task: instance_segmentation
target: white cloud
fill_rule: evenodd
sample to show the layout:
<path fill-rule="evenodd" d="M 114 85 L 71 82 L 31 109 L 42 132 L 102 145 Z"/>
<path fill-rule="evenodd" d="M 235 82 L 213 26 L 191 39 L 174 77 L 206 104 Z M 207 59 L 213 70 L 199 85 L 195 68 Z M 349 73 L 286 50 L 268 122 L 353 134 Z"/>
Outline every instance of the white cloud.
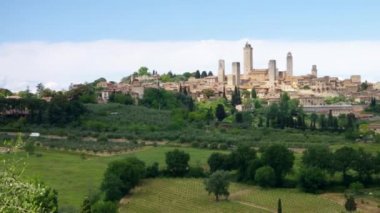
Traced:
<path fill-rule="evenodd" d="M 70 83 L 90 82 L 100 77 L 105 77 L 109 80 L 119 81 L 123 77 L 130 74 L 141 66 L 145 66 L 157 70 L 161 73 L 171 70 L 177 73 L 199 69 L 216 71 L 218 59 L 225 59 L 228 73 L 231 69 L 231 62 L 236 61 L 242 62 L 242 48 L 247 40 L 254 46 L 254 66 L 258 68 L 265 68 L 270 59 L 277 59 L 280 70 L 284 70 L 287 51 L 293 52 L 295 74 L 305 74 L 310 72 L 312 64 L 318 64 L 319 75 L 329 75 L 346 78 L 353 74 L 361 74 L 363 78 L 372 81 L 380 81 L 380 62 L 378 54 L 380 47 L 380 41 L 365 41 L 307 42 L 260 40 L 242 39 L 235 41 L 208 40 L 204 41 L 174 41 L 143 42 L 137 41 L 105 40 L 86 42 L 59 42 L 55 43 L 41 42 L 7 43 L 0 44 L 0 86 L 9 88 L 16 91 L 25 89 L 28 85 L 32 87 L 41 82 L 53 89 L 67 88 Z"/>

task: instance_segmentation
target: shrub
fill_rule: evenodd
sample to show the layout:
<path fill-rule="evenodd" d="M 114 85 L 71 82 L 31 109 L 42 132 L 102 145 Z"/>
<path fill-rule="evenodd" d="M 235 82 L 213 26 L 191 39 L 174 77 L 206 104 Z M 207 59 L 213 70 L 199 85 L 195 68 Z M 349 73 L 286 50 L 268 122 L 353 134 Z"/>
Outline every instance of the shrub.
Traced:
<path fill-rule="evenodd" d="M 320 168 L 314 167 L 307 167 L 301 169 L 299 177 L 299 183 L 301 188 L 306 192 L 315 193 L 319 191 L 317 190 L 323 189 L 326 185 L 326 175 Z"/>
<path fill-rule="evenodd" d="M 108 136 L 104 134 L 102 134 L 97 137 L 97 142 L 101 142 L 105 143 L 108 142 Z"/>
<path fill-rule="evenodd" d="M 259 186 L 264 187 L 272 187 L 274 186 L 276 182 L 275 173 L 272 167 L 268 166 L 263 166 L 265 167 L 259 167 L 261 168 L 257 169 L 255 176 L 255 181 Z"/>
<path fill-rule="evenodd" d="M 152 165 L 146 168 L 146 177 L 149 178 L 154 178 L 159 176 L 160 174 L 159 168 L 159 164 L 156 162 L 155 161 Z"/>
<path fill-rule="evenodd" d="M 360 182 L 353 182 L 355 183 L 351 183 L 349 187 L 349 191 L 355 195 L 359 195 L 361 192 L 361 191 L 364 187 L 362 183 Z"/>
<path fill-rule="evenodd" d="M 173 150 L 166 153 L 166 158 L 167 170 L 169 175 L 175 177 L 182 177 L 187 173 L 189 169 L 189 165 L 188 163 L 190 159 L 190 155 L 189 154 L 184 152 L 177 149 Z"/>
<path fill-rule="evenodd" d="M 206 176 L 205 172 L 203 168 L 199 166 L 194 166 L 196 167 L 190 167 L 188 172 L 186 176 L 186 177 L 195 178 L 202 178 L 206 177 Z"/>
<path fill-rule="evenodd" d="M 113 202 L 109 201 L 100 201 L 96 203 L 92 206 L 92 213 L 117 213 L 117 204 Z"/>
<path fill-rule="evenodd" d="M 120 199 L 139 183 L 140 179 L 145 176 L 145 163 L 141 161 L 134 157 L 130 157 L 132 158 L 127 158 L 123 160 L 119 160 L 109 163 L 108 167 L 104 175 L 104 178 L 101 185 L 101 189 L 105 194 L 105 200 L 115 201 Z"/>

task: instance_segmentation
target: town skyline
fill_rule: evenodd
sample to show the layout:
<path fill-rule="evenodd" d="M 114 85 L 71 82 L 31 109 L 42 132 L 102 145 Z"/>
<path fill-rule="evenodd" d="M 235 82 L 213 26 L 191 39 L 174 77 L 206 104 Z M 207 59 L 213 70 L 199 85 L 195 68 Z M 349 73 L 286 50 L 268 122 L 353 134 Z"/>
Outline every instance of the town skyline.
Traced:
<path fill-rule="evenodd" d="M 354 74 L 361 74 L 363 80 L 377 82 L 380 77 L 380 61 L 377 56 L 380 45 L 379 15 L 376 9 L 380 4 L 376 1 L 368 1 L 364 4 L 356 1 L 312 1 L 305 4 L 299 0 L 292 0 L 285 2 L 271 1 L 237 1 L 233 4 L 228 1 L 219 1 L 179 2 L 168 0 L 158 2 L 147 0 L 136 2 L 125 1 L 99 2 L 92 4 L 88 1 L 72 1 L 56 2 L 42 1 L 38 3 L 22 0 L 17 1 L 4 1 L 0 3 L 1 25 L 0 42 L 0 87 L 5 87 L 17 91 L 34 88 L 38 83 L 42 83 L 53 89 L 65 89 L 72 83 L 89 82 L 102 76 L 115 82 L 131 74 L 141 66 L 145 66 L 160 73 L 171 71 L 175 73 L 192 72 L 199 69 L 217 71 L 217 60 L 223 58 L 227 62 L 242 61 L 241 46 L 248 41 L 254 46 L 256 64 L 261 67 L 266 66 L 269 60 L 276 59 L 279 67 L 285 67 L 286 52 L 292 52 L 294 57 L 294 73 L 300 75 L 309 72 L 312 64 L 317 64 L 321 75 L 331 75 L 346 78 Z"/>

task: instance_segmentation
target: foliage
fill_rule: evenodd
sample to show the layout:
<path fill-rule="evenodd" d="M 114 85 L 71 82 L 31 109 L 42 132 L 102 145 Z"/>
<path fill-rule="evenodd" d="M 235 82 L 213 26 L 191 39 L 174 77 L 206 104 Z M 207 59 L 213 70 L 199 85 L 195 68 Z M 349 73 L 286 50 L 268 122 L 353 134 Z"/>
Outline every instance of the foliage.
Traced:
<path fill-rule="evenodd" d="M 216 108 L 215 113 L 216 118 L 220 121 L 221 121 L 225 120 L 223 119 L 227 117 L 226 113 L 224 109 L 224 106 L 222 104 L 218 104 Z"/>
<path fill-rule="evenodd" d="M 356 207 L 357 208 L 355 200 L 353 196 L 351 195 L 352 196 L 348 196 L 344 205 L 346 210 L 350 212 L 356 211 Z"/>
<path fill-rule="evenodd" d="M 276 180 L 275 173 L 272 167 L 268 166 L 265 166 L 258 168 L 256 171 L 254 179 L 257 184 L 262 187 L 271 187 L 275 186 Z"/>
<path fill-rule="evenodd" d="M 249 164 L 252 161 L 256 159 L 256 151 L 249 146 L 245 145 L 241 145 L 235 150 L 231 153 L 231 157 L 233 161 L 234 167 L 238 169 L 238 180 L 240 181 L 244 181 L 249 180 L 249 176 L 248 172 Z"/>
<path fill-rule="evenodd" d="M 92 213 L 117 213 L 117 204 L 113 202 L 109 201 L 100 201 L 96 203 L 95 203 L 92 208 Z"/>
<path fill-rule="evenodd" d="M 21 176 L 25 168 L 21 165 L 22 161 L 4 161 L 3 160 L 4 164 L 1 168 L 0 173 L 0 212 L 8 213 L 19 212 L 50 212 L 54 213 L 58 212 L 58 208 L 57 191 L 54 190 L 46 186 L 40 182 L 27 182 L 21 179 Z"/>
<path fill-rule="evenodd" d="M 135 102 L 130 94 L 125 94 L 121 92 L 113 92 L 109 97 L 109 102 L 114 103 L 116 103 L 128 105 L 131 105 Z"/>
<path fill-rule="evenodd" d="M 177 149 L 174 150 L 166 153 L 166 157 L 167 171 L 168 172 L 170 176 L 177 177 L 182 177 L 187 173 L 189 169 L 189 165 L 188 163 L 190 159 L 190 155 L 189 154 Z"/>
<path fill-rule="evenodd" d="M 331 163 L 333 159 L 333 155 L 330 150 L 327 146 L 309 146 L 304 152 L 302 158 L 302 163 L 307 166 L 310 167 L 316 167 L 322 169 L 331 169 Z"/>
<path fill-rule="evenodd" d="M 155 161 L 152 165 L 147 167 L 146 170 L 146 177 L 149 178 L 154 178 L 159 176 L 160 174 L 159 168 L 159 164 L 156 162 Z"/>
<path fill-rule="evenodd" d="M 130 193 L 130 190 L 134 188 L 145 175 L 145 163 L 133 157 L 123 159 L 111 162 L 108 166 L 107 170 L 105 171 L 104 178 L 102 182 L 101 188 L 105 193 L 105 199 L 107 200 L 114 201 L 118 200 L 126 194 Z"/>
<path fill-rule="evenodd" d="M 277 213 L 282 213 L 282 204 L 281 199 L 278 199 L 278 202 Z"/>
<path fill-rule="evenodd" d="M 283 179 L 288 172 L 292 169 L 294 161 L 294 154 L 284 146 L 282 145 L 274 145 L 267 147 L 262 154 L 261 159 L 264 165 L 266 165 L 271 166 L 274 170 L 276 178 L 276 185 L 280 187 L 283 183 Z"/>
<path fill-rule="evenodd" d="M 214 194 L 217 202 L 218 200 L 219 202 L 219 196 L 225 196 L 226 199 L 228 199 L 229 193 L 228 189 L 229 187 L 230 182 L 229 180 L 229 176 L 228 172 L 220 170 L 219 170 L 210 175 L 210 177 L 204 181 L 206 191 L 210 194 Z"/>
<path fill-rule="evenodd" d="M 89 198 L 86 197 L 83 202 L 82 206 L 81 207 L 81 211 L 79 212 L 84 213 L 89 213 L 93 212 L 91 210 L 91 204 Z"/>
<path fill-rule="evenodd" d="M 208 159 L 207 162 L 209 166 L 210 170 L 211 174 L 212 173 L 218 170 L 229 170 L 230 168 L 229 162 L 230 160 L 230 156 L 226 154 L 220 153 L 212 153 Z"/>
<path fill-rule="evenodd" d="M 315 167 L 305 167 L 300 170 L 299 179 L 298 181 L 301 188 L 306 192 L 316 193 L 317 192 L 325 187 L 327 183 L 326 178 L 326 174 L 324 173 L 322 169 Z"/>

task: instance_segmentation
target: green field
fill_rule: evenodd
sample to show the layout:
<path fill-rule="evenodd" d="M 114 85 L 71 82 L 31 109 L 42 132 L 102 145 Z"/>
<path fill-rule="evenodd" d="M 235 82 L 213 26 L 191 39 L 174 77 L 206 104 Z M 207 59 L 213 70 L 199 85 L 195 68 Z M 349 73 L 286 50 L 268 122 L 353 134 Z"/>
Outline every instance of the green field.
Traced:
<path fill-rule="evenodd" d="M 214 197 L 208 194 L 204 189 L 203 181 L 200 179 L 171 179 L 165 178 L 163 179 L 145 180 L 141 187 L 136 188 L 132 195 L 124 200 L 120 212 L 275 212 L 277 207 L 277 202 L 280 197 L 282 201 L 283 212 L 319 212 L 323 213 L 336 212 L 342 212 L 343 208 L 338 204 L 316 195 L 302 193 L 295 189 L 278 189 L 264 190 L 254 186 L 250 186 L 239 184 L 232 184 L 230 188 L 230 197 L 229 201 L 225 201 L 215 202 Z"/>
<path fill-rule="evenodd" d="M 78 208 L 90 189 L 98 189 L 107 165 L 110 161 L 130 156 L 135 156 L 144 161 L 148 165 L 154 162 L 159 162 L 161 168 L 165 165 L 165 152 L 175 149 L 171 147 L 147 147 L 137 152 L 122 155 L 106 157 L 88 156 L 84 159 L 78 154 L 60 151 L 46 150 L 37 151 L 43 155 L 40 157 L 33 155 L 27 158 L 24 152 L 17 153 L 17 159 L 24 158 L 27 166 L 24 175 L 25 179 L 37 179 L 42 181 L 58 191 L 59 206 L 72 206 Z M 214 151 L 191 148 L 180 148 L 191 155 L 190 165 L 206 165 L 207 158 Z M 0 159 L 9 158 L 15 155 L 7 155 L 1 154 Z"/>

